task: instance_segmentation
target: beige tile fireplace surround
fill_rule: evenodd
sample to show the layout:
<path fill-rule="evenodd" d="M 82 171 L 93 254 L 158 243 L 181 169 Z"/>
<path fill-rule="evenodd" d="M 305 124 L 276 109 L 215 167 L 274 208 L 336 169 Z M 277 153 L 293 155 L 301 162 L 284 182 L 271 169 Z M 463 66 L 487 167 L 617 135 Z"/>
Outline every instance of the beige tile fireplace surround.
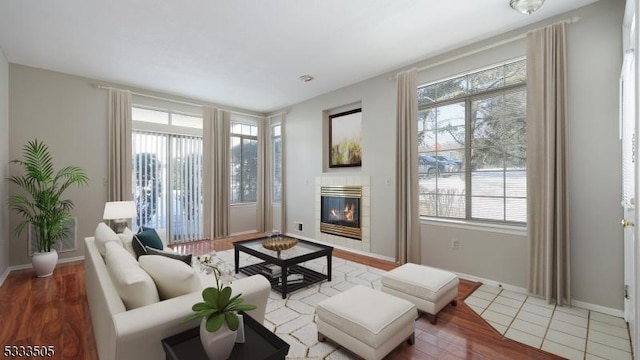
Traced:
<path fill-rule="evenodd" d="M 370 252 L 371 247 L 370 236 L 370 225 L 371 221 L 370 214 L 370 176 L 322 176 L 315 179 L 315 225 L 316 239 L 339 246 L 361 251 L 366 252 Z M 320 231 L 321 207 L 321 188 L 324 186 L 362 186 L 362 191 L 360 208 L 362 239 L 358 240 L 340 236 L 324 233 Z"/>

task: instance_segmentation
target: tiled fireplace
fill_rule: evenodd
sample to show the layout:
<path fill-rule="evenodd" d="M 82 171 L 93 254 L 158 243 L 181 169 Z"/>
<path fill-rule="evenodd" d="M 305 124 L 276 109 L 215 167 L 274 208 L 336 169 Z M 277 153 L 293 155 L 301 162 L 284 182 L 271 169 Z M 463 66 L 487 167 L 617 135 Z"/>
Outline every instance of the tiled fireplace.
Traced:
<path fill-rule="evenodd" d="M 368 176 L 325 176 L 316 178 L 315 188 L 316 196 L 316 239 L 333 244 L 367 252 L 370 252 L 370 180 Z"/>

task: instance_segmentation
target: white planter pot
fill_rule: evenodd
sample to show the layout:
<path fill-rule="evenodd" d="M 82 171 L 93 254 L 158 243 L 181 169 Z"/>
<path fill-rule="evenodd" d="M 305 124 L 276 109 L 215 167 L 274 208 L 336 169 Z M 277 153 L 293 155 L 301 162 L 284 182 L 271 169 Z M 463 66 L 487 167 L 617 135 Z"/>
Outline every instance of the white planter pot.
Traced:
<path fill-rule="evenodd" d="M 32 261 L 33 268 L 38 278 L 39 277 L 44 277 L 51 276 L 55 267 L 57 263 L 58 257 L 57 251 L 54 249 L 49 252 L 36 252 L 33 254 Z"/>
<path fill-rule="evenodd" d="M 206 330 L 206 319 L 202 319 L 200 327 L 200 338 L 204 349 L 209 360 L 227 360 L 232 352 L 235 343 L 236 335 L 236 331 L 230 331 L 225 322 L 217 332 L 210 332 Z"/>

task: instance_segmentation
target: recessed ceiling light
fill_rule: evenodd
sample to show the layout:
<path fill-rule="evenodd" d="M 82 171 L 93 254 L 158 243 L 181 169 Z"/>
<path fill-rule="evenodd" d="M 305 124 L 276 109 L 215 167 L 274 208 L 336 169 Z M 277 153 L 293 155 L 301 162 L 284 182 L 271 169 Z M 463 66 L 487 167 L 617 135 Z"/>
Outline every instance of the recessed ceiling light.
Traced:
<path fill-rule="evenodd" d="M 299 80 L 303 82 L 309 82 L 315 79 L 314 78 L 314 77 L 310 75 L 306 75 L 306 74 L 299 77 Z"/>

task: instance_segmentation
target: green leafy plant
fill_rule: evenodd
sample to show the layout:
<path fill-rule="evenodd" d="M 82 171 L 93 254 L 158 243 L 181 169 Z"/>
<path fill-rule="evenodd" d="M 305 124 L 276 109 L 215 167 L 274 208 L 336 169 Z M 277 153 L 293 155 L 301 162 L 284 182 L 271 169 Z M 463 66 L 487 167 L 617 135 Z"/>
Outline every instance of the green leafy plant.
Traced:
<path fill-rule="evenodd" d="M 23 150 L 24 160 L 14 160 L 10 162 L 22 166 L 25 171 L 24 175 L 12 176 L 6 179 L 19 186 L 27 194 L 14 195 L 7 200 L 7 204 L 21 216 L 22 220 L 15 228 L 16 236 L 20 234 L 29 223 L 33 225 L 37 235 L 37 247 L 39 252 L 49 252 L 56 241 L 68 235 L 68 229 L 64 226 L 71 218 L 70 213 L 74 205 L 70 199 L 62 199 L 63 192 L 72 185 L 84 185 L 88 184 L 88 178 L 84 170 L 76 166 L 67 166 L 55 173 L 53 160 L 48 148 L 44 143 L 36 139 L 24 145 Z"/>
<path fill-rule="evenodd" d="M 211 287 L 205 288 L 202 292 L 203 302 L 195 303 L 191 309 L 195 312 L 184 320 L 187 322 L 199 318 L 206 318 L 206 331 L 214 332 L 220 329 L 224 322 L 231 331 L 237 330 L 239 326 L 238 311 L 245 311 L 254 310 L 256 306 L 249 304 L 244 304 L 240 293 L 231 298 L 232 291 L 231 287 L 223 285 L 220 279 L 221 275 L 220 271 L 216 266 L 212 265 L 210 258 L 205 258 L 200 262 L 207 272 L 213 272 L 216 282 L 216 287 Z"/>

